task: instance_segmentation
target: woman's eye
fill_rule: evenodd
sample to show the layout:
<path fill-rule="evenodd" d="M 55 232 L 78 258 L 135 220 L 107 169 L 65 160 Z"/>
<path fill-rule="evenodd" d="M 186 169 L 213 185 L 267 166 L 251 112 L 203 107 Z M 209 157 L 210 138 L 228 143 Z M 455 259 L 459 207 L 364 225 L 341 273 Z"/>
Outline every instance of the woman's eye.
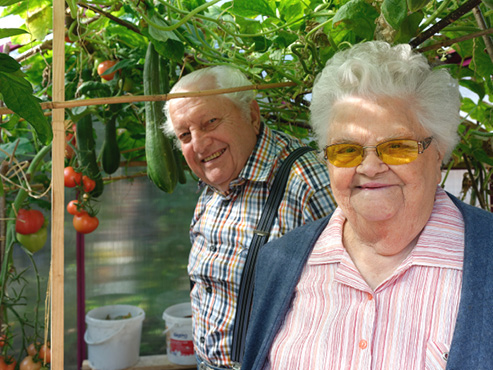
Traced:
<path fill-rule="evenodd" d="M 349 154 L 357 152 L 357 148 L 355 146 L 347 145 L 343 145 L 339 148 L 338 153 L 341 154 Z"/>

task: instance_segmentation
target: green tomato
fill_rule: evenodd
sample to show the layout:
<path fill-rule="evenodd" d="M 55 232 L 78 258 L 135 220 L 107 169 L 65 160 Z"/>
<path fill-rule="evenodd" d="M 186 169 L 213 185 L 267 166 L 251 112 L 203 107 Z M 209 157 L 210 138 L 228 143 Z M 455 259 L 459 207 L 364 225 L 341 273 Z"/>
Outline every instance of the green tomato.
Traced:
<path fill-rule="evenodd" d="M 37 232 L 30 234 L 24 234 L 16 233 L 16 236 L 19 243 L 32 253 L 39 251 L 45 244 L 47 240 L 48 234 L 47 226 L 40 228 Z"/>

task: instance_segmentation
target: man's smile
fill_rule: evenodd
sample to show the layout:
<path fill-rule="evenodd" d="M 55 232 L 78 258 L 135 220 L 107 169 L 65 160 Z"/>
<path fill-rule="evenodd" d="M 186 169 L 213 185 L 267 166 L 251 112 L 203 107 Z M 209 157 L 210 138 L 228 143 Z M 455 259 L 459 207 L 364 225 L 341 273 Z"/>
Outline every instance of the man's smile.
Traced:
<path fill-rule="evenodd" d="M 214 153 L 211 155 L 203 159 L 203 160 L 201 161 L 205 163 L 217 158 L 223 154 L 226 150 L 227 149 L 223 149 L 219 151 Z"/>

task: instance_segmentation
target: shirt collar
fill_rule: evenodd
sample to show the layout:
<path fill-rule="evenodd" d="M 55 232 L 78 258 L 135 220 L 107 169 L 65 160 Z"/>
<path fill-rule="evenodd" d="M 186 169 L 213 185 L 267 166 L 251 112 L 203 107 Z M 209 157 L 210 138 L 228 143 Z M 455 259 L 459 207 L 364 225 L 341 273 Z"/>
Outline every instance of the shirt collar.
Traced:
<path fill-rule="evenodd" d="M 447 268 L 462 270 L 464 247 L 464 223 L 462 215 L 459 210 L 441 187 L 437 187 L 435 201 L 432 213 L 419 238 L 416 246 L 410 254 L 396 271 L 408 268 L 413 265 Z M 342 242 L 342 233 L 345 217 L 341 209 L 337 208 L 327 226 L 316 243 L 307 263 L 311 265 L 333 263 L 340 263 L 346 252 Z"/>
<path fill-rule="evenodd" d="M 264 124 L 262 124 L 259 136 L 255 147 L 253 151 L 239 175 L 238 178 L 244 180 L 264 182 L 268 181 L 273 170 L 275 162 L 279 160 L 279 156 L 282 149 L 279 145 L 276 145 L 276 141 L 272 131 Z"/>

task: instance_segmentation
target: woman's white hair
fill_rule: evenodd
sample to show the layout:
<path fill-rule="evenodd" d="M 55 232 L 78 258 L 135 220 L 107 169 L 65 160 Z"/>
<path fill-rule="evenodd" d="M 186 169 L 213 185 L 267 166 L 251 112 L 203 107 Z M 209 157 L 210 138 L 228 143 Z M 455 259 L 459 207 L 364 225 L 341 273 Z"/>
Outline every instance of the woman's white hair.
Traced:
<path fill-rule="evenodd" d="M 195 91 L 207 89 L 219 89 L 234 88 L 244 86 L 251 86 L 252 84 L 245 75 L 239 70 L 230 66 L 221 65 L 205 68 L 194 71 L 181 78 L 173 87 L 169 93 L 174 93 L 182 91 Z M 230 99 L 247 117 L 250 113 L 250 105 L 255 97 L 254 89 L 236 92 L 220 95 Z M 169 105 L 172 100 L 168 100 L 164 107 L 164 112 L 166 117 L 166 121 L 162 127 L 165 134 L 171 137 L 175 137 L 172 121 L 169 110 Z"/>
<path fill-rule="evenodd" d="M 424 55 L 412 51 L 410 46 L 406 44 L 392 46 L 382 41 L 371 41 L 358 44 L 346 50 L 336 53 L 327 63 L 323 70 L 316 78 L 313 89 L 311 107 L 311 123 L 320 148 L 328 144 L 328 129 L 332 119 L 332 109 L 335 103 L 352 96 L 374 99 L 384 97 L 406 99 L 422 127 L 433 135 L 446 162 L 458 142 L 457 128 L 460 122 L 459 110 L 461 102 L 458 84 L 445 69 L 432 69 Z"/>

